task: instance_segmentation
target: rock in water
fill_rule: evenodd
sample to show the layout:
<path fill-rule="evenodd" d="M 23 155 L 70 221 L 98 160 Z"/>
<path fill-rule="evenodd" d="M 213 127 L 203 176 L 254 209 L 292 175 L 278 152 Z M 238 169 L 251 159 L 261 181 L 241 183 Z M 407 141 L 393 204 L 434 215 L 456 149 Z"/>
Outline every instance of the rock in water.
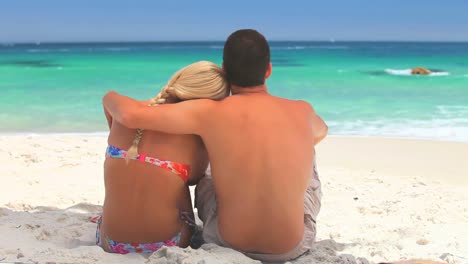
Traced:
<path fill-rule="evenodd" d="M 422 67 L 416 67 L 411 70 L 411 74 L 416 75 L 427 75 L 431 74 L 431 71 L 429 69 Z"/>

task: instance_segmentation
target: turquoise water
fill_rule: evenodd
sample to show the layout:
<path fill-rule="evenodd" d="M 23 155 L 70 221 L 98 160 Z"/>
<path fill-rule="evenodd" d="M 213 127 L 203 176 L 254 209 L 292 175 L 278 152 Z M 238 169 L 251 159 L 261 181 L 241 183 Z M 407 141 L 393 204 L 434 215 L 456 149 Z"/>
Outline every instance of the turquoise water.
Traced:
<path fill-rule="evenodd" d="M 364 135 L 410 137 L 468 141 L 468 43 L 418 43 L 382 42 L 271 42 L 273 74 L 267 83 L 271 93 L 293 99 L 304 99 L 310 102 L 329 125 L 331 135 Z M 158 43 L 94 43 L 72 44 L 0 44 L 0 133 L 59 133 L 66 132 L 85 133 L 106 131 L 106 122 L 102 112 L 101 99 L 105 92 L 111 89 L 139 99 L 146 99 L 154 96 L 176 70 L 190 63 L 200 60 L 209 60 L 221 64 L 223 42 L 162 42 Z M 408 68 L 422 66 L 438 71 L 433 76 L 408 76 Z"/>

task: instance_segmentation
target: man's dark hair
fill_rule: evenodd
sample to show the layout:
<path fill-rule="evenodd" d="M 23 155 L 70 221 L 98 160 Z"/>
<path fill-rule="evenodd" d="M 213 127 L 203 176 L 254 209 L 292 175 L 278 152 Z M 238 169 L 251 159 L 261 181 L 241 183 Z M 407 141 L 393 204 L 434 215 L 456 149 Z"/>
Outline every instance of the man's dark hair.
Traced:
<path fill-rule="evenodd" d="M 270 60 L 270 48 L 264 36 L 255 30 L 249 29 L 242 29 L 231 34 L 225 42 L 223 54 L 223 62 L 227 80 L 233 85 L 236 85 L 242 87 L 248 87 L 262 85 L 265 81 L 265 76 Z"/>

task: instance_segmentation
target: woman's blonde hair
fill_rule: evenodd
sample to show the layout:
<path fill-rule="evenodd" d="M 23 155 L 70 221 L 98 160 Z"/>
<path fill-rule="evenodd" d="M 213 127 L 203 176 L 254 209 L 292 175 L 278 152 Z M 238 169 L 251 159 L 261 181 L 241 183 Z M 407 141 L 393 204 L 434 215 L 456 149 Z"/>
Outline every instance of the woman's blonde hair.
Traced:
<path fill-rule="evenodd" d="M 150 100 L 149 106 L 154 106 L 167 103 L 174 103 L 180 101 L 194 99 L 207 99 L 220 100 L 229 95 L 230 91 L 229 85 L 224 76 L 224 73 L 220 67 L 213 63 L 208 61 L 199 61 L 183 68 L 174 74 L 158 95 Z M 138 157 L 138 146 L 143 134 L 143 129 L 137 129 L 136 135 L 127 153 L 126 160 Z"/>

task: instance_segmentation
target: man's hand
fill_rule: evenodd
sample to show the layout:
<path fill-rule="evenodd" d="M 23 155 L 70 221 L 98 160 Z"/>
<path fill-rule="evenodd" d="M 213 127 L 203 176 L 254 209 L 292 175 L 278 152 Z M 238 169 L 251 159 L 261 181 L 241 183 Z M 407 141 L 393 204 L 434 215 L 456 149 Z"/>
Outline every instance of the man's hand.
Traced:
<path fill-rule="evenodd" d="M 113 119 L 122 124 L 130 128 L 137 128 L 132 126 L 131 117 L 128 117 L 133 114 L 132 111 L 136 111 L 139 106 L 141 106 L 138 101 L 128 97 L 120 95 L 114 91 L 109 91 L 103 98 L 103 104 L 105 111 L 111 115 Z"/>

